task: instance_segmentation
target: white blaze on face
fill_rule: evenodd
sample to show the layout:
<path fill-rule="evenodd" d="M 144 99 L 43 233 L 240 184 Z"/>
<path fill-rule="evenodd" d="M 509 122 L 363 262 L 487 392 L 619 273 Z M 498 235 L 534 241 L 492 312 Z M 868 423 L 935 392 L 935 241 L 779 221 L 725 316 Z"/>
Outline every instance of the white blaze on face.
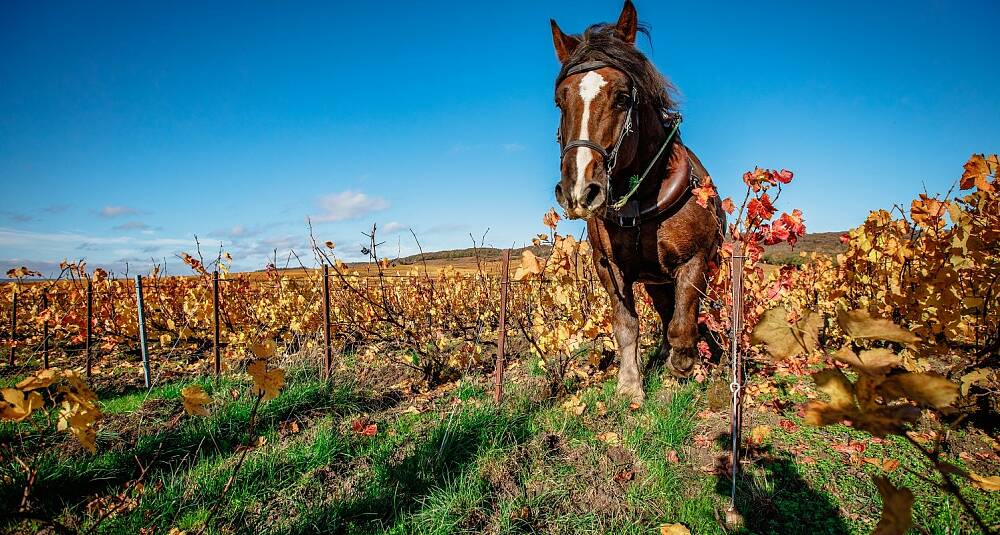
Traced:
<path fill-rule="evenodd" d="M 599 93 L 602 87 L 608 83 L 597 71 L 589 71 L 582 78 L 579 85 L 579 93 L 583 103 L 583 110 L 581 120 L 581 129 L 577 139 L 584 140 L 589 140 L 590 105 Z M 574 195 L 577 200 L 582 199 L 585 182 L 585 173 L 588 166 L 593 159 L 593 150 L 585 147 L 576 147 L 576 160 L 577 179 L 575 187 Z"/>

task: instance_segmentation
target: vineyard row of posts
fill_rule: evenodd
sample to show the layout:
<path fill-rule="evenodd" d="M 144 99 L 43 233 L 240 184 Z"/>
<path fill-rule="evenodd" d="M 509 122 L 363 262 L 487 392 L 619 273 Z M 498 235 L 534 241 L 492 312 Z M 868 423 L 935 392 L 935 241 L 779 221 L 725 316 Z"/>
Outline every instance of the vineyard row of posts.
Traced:
<path fill-rule="evenodd" d="M 200 261 L 185 255 L 185 260 L 195 273 L 191 276 L 164 276 L 156 266 L 146 277 L 115 278 L 98 268 L 91 275 L 83 264 L 66 264 L 56 281 L 21 279 L 7 284 L 6 301 L 0 319 L 10 327 L 0 341 L 9 347 L 8 371 L 18 375 L 32 367 L 50 368 L 51 361 L 64 368 L 81 368 L 89 382 L 102 361 L 111 367 L 130 365 L 128 357 L 111 361 L 112 356 L 139 356 L 147 389 L 155 380 L 150 371 L 150 354 L 163 365 L 172 359 L 177 367 L 219 377 L 223 370 L 273 344 L 284 344 L 285 353 L 307 350 L 310 356 L 321 355 L 321 373 L 329 377 L 334 366 L 334 354 L 346 350 L 380 351 L 394 355 L 435 383 L 485 358 L 485 347 L 495 347 L 496 398 L 501 398 L 505 333 L 512 327 L 531 337 L 532 316 L 538 313 L 541 280 L 528 281 L 521 270 L 512 281 L 509 272 L 510 250 L 503 250 L 497 267 L 479 259 L 480 270 L 472 272 L 447 268 L 434 275 L 423 266 L 387 274 L 385 260 L 370 270 L 349 268 L 341 263 L 323 264 L 321 270 L 268 270 L 256 273 L 230 273 L 226 265 L 209 272 Z M 589 264 L 574 256 L 579 306 L 594 309 L 596 281 Z M 508 325 L 507 309 L 511 310 L 513 327 Z M 508 291 L 511 282 L 520 290 Z"/>

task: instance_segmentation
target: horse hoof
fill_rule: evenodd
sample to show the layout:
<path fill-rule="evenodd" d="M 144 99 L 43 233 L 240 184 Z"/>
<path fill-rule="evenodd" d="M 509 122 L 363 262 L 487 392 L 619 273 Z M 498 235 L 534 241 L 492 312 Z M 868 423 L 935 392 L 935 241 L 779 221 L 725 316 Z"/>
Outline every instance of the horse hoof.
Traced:
<path fill-rule="evenodd" d="M 640 406 L 644 403 L 645 395 L 641 385 L 632 385 L 619 383 L 616 391 L 618 395 L 630 399 L 631 404 Z"/>
<path fill-rule="evenodd" d="M 667 360 L 668 367 L 672 375 L 678 378 L 686 378 L 690 376 L 693 371 L 696 362 L 693 356 L 694 351 L 693 348 L 671 348 L 669 356 Z"/>

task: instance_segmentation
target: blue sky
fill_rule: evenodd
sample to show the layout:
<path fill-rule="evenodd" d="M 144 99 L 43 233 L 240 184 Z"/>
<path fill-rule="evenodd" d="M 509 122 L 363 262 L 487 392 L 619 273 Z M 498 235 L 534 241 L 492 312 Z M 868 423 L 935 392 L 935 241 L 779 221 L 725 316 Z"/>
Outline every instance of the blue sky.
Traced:
<path fill-rule="evenodd" d="M 428 250 L 471 246 L 470 233 L 498 247 L 524 243 L 541 229 L 541 215 L 555 203 L 552 192 L 558 173 L 552 83 L 557 67 L 547 22 L 553 16 L 566 32 L 579 32 L 589 23 L 617 18 L 619 1 L 562 2 L 234 3 L 6 3 L 0 22 L 0 267 L 26 264 L 50 273 L 53 261 L 86 258 L 91 264 L 144 269 L 155 259 L 180 272 L 177 252 L 193 250 L 195 233 L 208 251 L 223 243 L 242 268 L 261 268 L 275 248 L 282 259 L 290 247 L 308 256 L 306 217 L 313 216 L 318 239 L 335 241 L 342 256 L 356 259 L 364 230 L 378 222 L 389 254 L 414 252 L 411 227 Z M 681 90 L 685 140 L 705 162 L 723 196 L 740 194 L 742 171 L 758 166 L 791 168 L 797 176 L 778 208 L 802 207 L 810 231 L 844 230 L 861 222 L 869 210 L 907 201 L 921 191 L 947 191 L 971 152 L 995 151 L 1000 140 L 1000 71 L 990 22 L 1000 18 L 998 3 L 902 2 L 638 2 L 639 17 L 651 26 L 653 49 L 643 40 L 640 45 Z"/>

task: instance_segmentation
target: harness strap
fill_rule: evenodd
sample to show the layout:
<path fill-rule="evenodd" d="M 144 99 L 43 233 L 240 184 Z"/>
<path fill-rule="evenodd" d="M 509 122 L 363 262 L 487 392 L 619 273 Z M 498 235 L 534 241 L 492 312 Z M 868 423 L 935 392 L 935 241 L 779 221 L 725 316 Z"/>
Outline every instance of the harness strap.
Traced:
<path fill-rule="evenodd" d="M 653 168 L 675 136 L 681 122 L 679 118 L 675 122 L 669 134 L 659 149 L 642 174 L 638 176 L 631 188 L 624 196 L 610 205 L 611 210 L 620 210 L 638 190 L 644 180 Z"/>

